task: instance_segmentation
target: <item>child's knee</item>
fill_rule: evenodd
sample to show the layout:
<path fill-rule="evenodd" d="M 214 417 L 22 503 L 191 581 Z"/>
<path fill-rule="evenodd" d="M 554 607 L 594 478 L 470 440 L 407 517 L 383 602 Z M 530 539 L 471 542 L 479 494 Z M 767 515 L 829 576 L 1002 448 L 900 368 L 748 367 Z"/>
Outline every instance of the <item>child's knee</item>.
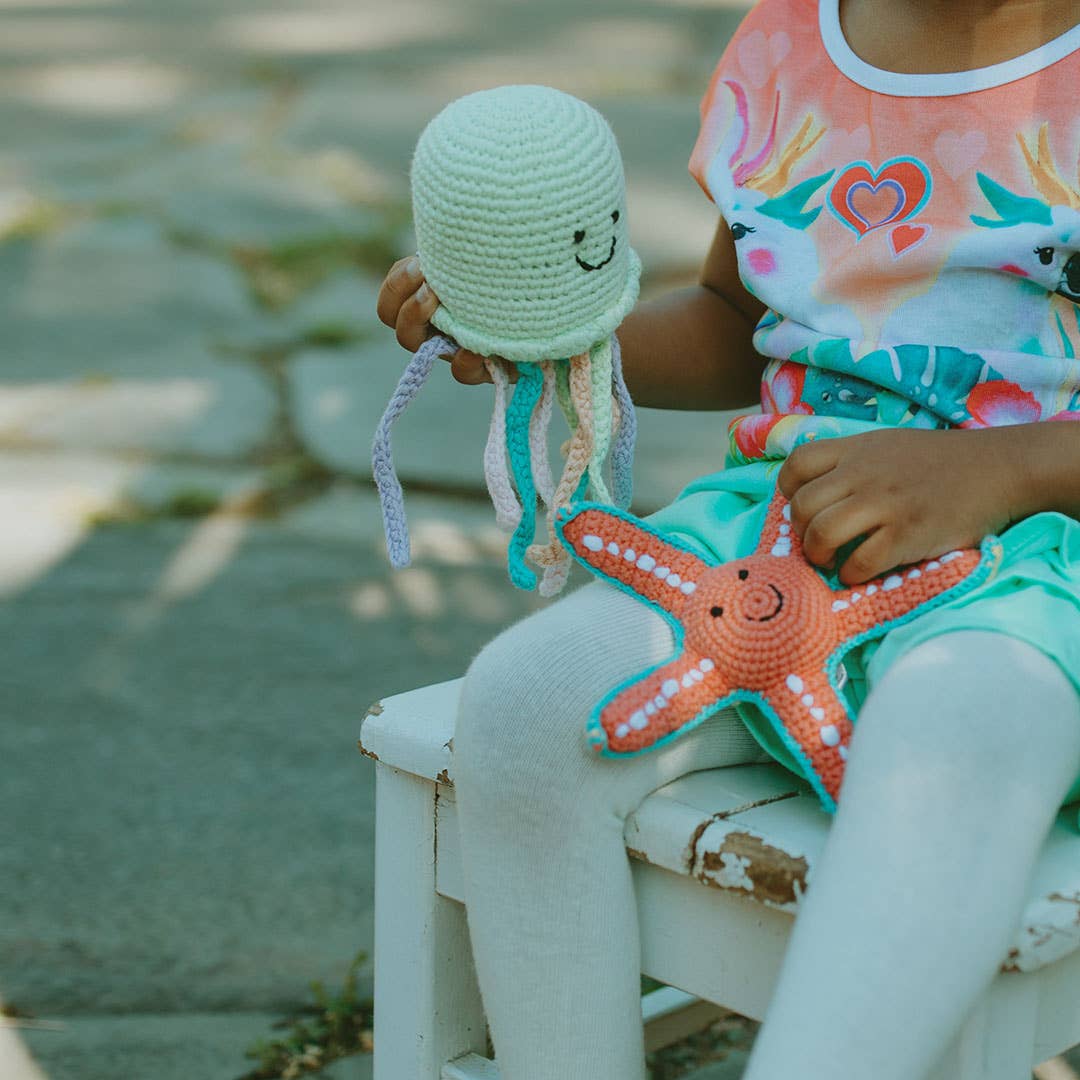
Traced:
<path fill-rule="evenodd" d="M 1071 762 L 1080 751 L 1080 710 L 1074 688 L 1054 661 L 1024 641 L 991 631 L 956 631 L 922 642 L 900 657 L 878 681 L 859 714 L 852 759 L 874 752 L 900 776 L 906 775 L 923 783 L 938 772 L 960 785 L 978 778 L 995 780 L 999 787 L 1037 775 L 1054 756 L 1067 755 Z"/>

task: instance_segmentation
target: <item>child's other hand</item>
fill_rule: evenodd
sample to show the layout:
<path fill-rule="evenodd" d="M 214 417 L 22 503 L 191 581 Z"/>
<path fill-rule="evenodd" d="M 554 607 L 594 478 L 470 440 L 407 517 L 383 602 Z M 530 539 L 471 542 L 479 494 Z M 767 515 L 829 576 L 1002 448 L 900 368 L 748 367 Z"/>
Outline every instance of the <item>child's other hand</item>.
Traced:
<path fill-rule="evenodd" d="M 378 295 L 376 309 L 379 319 L 386 325 L 394 329 L 398 343 L 408 351 L 415 352 L 429 337 L 438 332 L 429 322 L 440 301 L 423 278 L 416 255 L 396 261 L 385 277 Z M 452 357 L 442 357 L 450 362 L 453 377 L 460 383 L 474 385 L 492 381 L 481 356 L 460 348 Z M 510 371 L 511 381 L 516 381 L 516 369 L 511 365 L 506 365 Z"/>
<path fill-rule="evenodd" d="M 897 566 L 932 558 L 956 548 L 977 547 L 984 536 L 1008 525 L 1013 494 L 1008 460 L 999 460 L 1003 441 L 993 438 L 996 431 L 891 429 L 801 444 L 787 459 L 779 472 L 778 487 L 791 503 L 792 526 L 801 539 L 807 559 L 817 565 L 831 568 L 839 548 L 861 536 L 866 537 L 845 560 L 838 577 L 847 586 L 863 583 Z"/>

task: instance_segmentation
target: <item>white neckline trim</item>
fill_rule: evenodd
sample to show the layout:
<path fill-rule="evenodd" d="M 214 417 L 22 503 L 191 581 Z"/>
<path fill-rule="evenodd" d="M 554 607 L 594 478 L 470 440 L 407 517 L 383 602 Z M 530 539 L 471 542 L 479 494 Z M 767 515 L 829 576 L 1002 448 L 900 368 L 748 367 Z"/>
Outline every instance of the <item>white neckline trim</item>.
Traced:
<path fill-rule="evenodd" d="M 819 26 L 823 45 L 836 67 L 851 80 L 867 89 L 887 95 L 907 97 L 952 96 L 996 87 L 1030 75 L 1062 59 L 1080 47 L 1080 23 L 1040 47 L 1007 61 L 985 67 L 958 72 L 913 74 L 893 72 L 870 65 L 857 56 L 847 43 L 842 30 L 839 14 L 840 0 L 819 0 Z"/>

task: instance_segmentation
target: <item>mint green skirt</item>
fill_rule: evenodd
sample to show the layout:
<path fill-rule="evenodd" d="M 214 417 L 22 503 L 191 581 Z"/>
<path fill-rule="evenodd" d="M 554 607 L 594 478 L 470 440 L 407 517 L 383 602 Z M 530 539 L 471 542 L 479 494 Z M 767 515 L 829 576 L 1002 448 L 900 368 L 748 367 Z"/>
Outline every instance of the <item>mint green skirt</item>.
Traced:
<path fill-rule="evenodd" d="M 940 634 L 960 630 L 989 630 L 1005 633 L 1035 646 L 1057 662 L 1080 693 L 1080 523 L 1065 515 L 1046 511 L 1021 521 L 999 534 L 1005 551 L 998 573 L 987 583 L 898 627 L 878 639 L 853 648 L 844 656 L 849 702 L 857 710 L 876 681 L 905 651 Z M 678 537 L 711 562 L 725 562 L 754 552 L 782 462 L 773 460 L 733 466 L 693 481 L 671 504 L 647 518 L 651 524 Z M 751 704 L 735 706 L 757 742 L 782 765 L 801 776 L 802 771 L 763 715 Z M 1079 775 L 1061 805 L 1080 800 Z"/>

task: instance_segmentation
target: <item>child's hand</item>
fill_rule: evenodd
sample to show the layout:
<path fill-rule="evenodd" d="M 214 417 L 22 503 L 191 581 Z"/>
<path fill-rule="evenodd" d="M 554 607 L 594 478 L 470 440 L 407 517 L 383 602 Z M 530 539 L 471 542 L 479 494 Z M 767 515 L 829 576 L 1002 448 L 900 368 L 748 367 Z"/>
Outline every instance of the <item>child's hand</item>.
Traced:
<path fill-rule="evenodd" d="M 398 343 L 408 351 L 415 352 L 429 337 L 438 332 L 429 321 L 439 304 L 439 300 L 423 278 L 416 255 L 399 260 L 392 266 L 382 284 L 377 301 L 377 315 L 384 324 L 395 329 Z M 449 360 L 453 377 L 460 383 L 471 385 L 492 381 L 481 356 L 460 348 L 452 357 L 442 357 Z M 511 381 L 516 381 L 516 369 L 511 365 L 505 365 L 509 368 Z"/>
<path fill-rule="evenodd" d="M 832 566 L 838 548 L 862 535 L 866 537 L 845 560 L 838 576 L 849 587 L 879 576 L 895 566 L 917 562 L 959 548 L 976 547 L 986 534 L 996 532 L 1010 522 L 1015 472 L 1003 451 L 1005 440 L 994 438 L 999 429 L 985 431 L 892 429 L 806 443 L 796 447 L 779 472 L 778 486 L 791 503 L 793 529 L 801 538 L 806 559 L 820 566 Z"/>

